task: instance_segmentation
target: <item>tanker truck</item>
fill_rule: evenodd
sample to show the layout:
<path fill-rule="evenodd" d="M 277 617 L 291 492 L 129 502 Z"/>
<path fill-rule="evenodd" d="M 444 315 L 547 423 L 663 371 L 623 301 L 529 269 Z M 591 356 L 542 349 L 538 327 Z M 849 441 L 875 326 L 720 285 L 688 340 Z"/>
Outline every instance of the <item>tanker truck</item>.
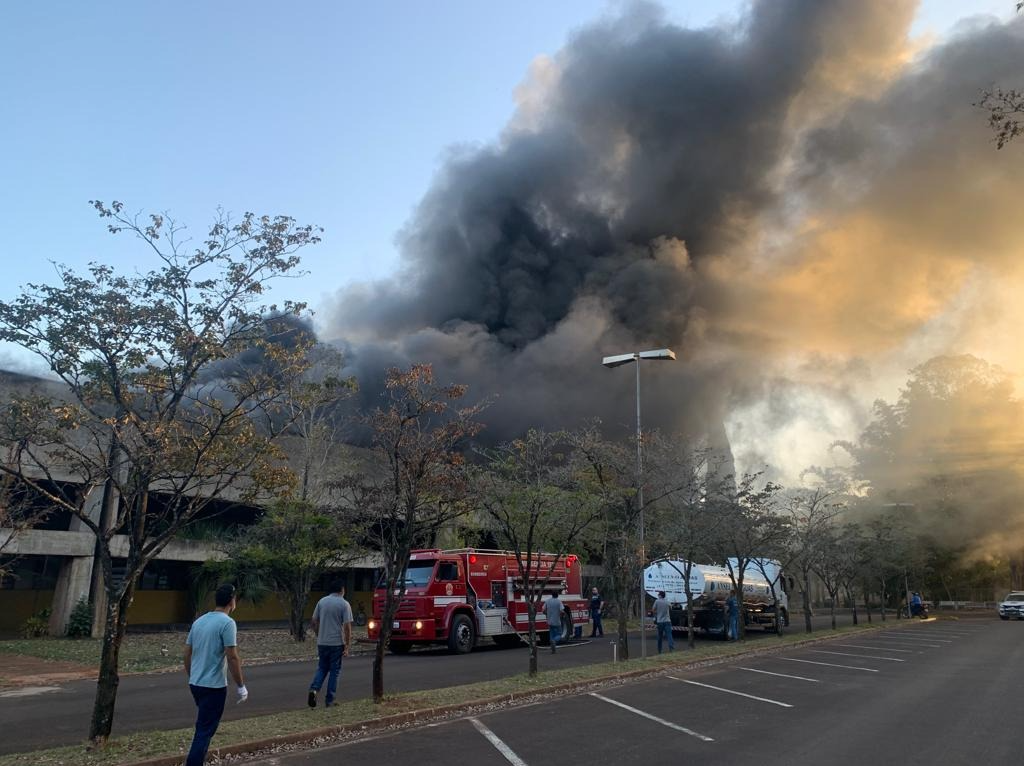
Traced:
<path fill-rule="evenodd" d="M 763 627 L 765 631 L 775 630 L 789 624 L 788 598 L 784 584 L 785 578 L 779 576 L 779 565 L 775 562 L 765 561 L 764 568 L 773 579 L 769 581 L 752 561 L 744 573 L 743 594 L 744 624 Z M 727 620 L 725 602 L 734 586 L 728 567 L 694 563 L 690 571 L 690 590 L 693 600 L 694 627 L 711 635 L 726 636 Z M 686 592 L 684 585 L 686 562 L 678 559 L 665 558 L 653 561 L 644 571 L 645 590 L 653 599 L 663 590 L 671 606 L 670 612 L 673 630 L 682 630 L 687 627 Z M 780 619 L 776 621 L 776 603 Z"/>

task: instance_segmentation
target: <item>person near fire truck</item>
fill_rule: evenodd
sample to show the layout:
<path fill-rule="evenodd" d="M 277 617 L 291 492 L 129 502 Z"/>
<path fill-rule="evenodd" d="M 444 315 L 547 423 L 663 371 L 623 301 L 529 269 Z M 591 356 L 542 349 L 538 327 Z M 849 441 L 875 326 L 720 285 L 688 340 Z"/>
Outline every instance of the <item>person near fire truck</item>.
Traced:
<path fill-rule="evenodd" d="M 557 645 L 561 637 L 562 620 L 563 606 L 556 591 L 545 601 L 543 606 L 548 624 L 550 649 L 552 653 L 556 653 Z"/>
<path fill-rule="evenodd" d="M 592 621 L 592 631 L 589 637 L 603 637 L 602 613 L 604 606 L 604 601 L 599 592 L 598 587 L 593 587 L 589 604 L 590 614 Z"/>
<path fill-rule="evenodd" d="M 310 623 L 310 628 L 317 633 L 318 666 L 308 692 L 307 702 L 310 709 L 317 705 L 317 697 L 326 678 L 327 684 L 325 703 L 328 708 L 334 704 L 343 657 L 348 656 L 352 642 L 352 624 L 353 620 L 351 606 L 345 598 L 345 582 L 340 578 L 331 582 L 329 594 L 320 599 L 315 608 Z"/>

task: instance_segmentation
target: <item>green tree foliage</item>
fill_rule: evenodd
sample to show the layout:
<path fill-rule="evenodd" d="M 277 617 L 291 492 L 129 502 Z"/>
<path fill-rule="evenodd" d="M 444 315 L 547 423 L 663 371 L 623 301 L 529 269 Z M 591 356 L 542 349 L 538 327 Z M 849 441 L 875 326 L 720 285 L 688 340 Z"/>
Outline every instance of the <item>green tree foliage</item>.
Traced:
<path fill-rule="evenodd" d="M 306 637 L 304 613 L 312 585 L 325 572 L 347 567 L 362 551 L 355 547 L 352 537 L 352 523 L 337 511 L 321 508 L 296 500 L 282 500 L 270 507 L 255 525 L 238 532 L 224 548 L 228 558 L 218 566 L 222 576 L 234 579 L 258 579 L 276 594 L 288 616 L 290 634 L 295 641 L 304 641 Z"/>

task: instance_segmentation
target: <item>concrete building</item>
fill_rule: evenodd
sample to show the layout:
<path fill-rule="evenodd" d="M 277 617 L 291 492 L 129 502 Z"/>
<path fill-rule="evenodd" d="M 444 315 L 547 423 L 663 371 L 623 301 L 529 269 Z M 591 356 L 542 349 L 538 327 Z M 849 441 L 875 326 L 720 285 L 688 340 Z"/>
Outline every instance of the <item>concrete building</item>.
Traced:
<path fill-rule="evenodd" d="M 48 610 L 51 635 L 63 635 L 73 608 L 83 598 L 91 601 L 103 596 L 102 576 L 95 555 L 95 536 L 86 524 L 66 510 L 46 508 L 47 515 L 30 529 L 18 531 L 0 527 L 0 566 L 8 574 L 0 579 L 0 634 L 17 634 L 27 619 Z M 212 596 L 198 591 L 196 576 L 204 562 L 224 556 L 210 540 L 218 529 L 243 527 L 256 521 L 261 508 L 227 500 L 212 503 L 148 565 L 141 576 L 128 616 L 130 627 L 188 625 L 198 611 L 212 603 Z M 372 591 L 379 561 L 370 555 L 344 570 L 354 611 L 370 614 Z M 241 622 L 279 623 L 287 619 L 285 608 L 272 595 L 258 603 L 242 602 L 234 616 Z M 0 371 L 0 401 L 8 398 L 13 391 L 39 387 L 53 389 L 56 384 L 24 376 Z M 129 542 L 125 535 L 116 535 L 111 542 L 115 569 L 123 568 Z M 89 496 L 84 510 L 92 521 L 99 523 L 103 491 L 94 490 Z M 325 592 L 327 576 L 315 588 L 306 611 L 311 612 L 316 600 Z M 53 480 L 74 485 L 75 477 L 54 473 Z M 161 493 L 153 491 L 150 503 L 161 503 Z M 207 604 L 197 604 L 205 595 Z"/>

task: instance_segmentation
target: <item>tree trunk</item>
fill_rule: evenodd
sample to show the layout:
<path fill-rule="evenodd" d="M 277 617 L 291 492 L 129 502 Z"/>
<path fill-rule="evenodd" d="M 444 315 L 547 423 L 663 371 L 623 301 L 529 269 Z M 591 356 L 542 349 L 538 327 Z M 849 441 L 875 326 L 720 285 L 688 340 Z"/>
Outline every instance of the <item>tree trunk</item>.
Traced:
<path fill-rule="evenodd" d="M 883 579 L 881 584 L 880 601 L 880 614 L 882 622 L 886 622 L 886 589 L 884 580 Z"/>
<path fill-rule="evenodd" d="M 536 606 L 532 603 L 528 603 L 528 625 L 529 647 L 529 663 L 528 672 L 530 677 L 535 677 L 538 673 L 539 669 L 538 662 L 538 653 L 536 625 Z"/>
<path fill-rule="evenodd" d="M 848 600 L 850 600 L 852 612 L 852 621 L 855 626 L 859 624 L 858 617 L 858 612 L 854 590 L 851 588 L 847 590 Z"/>
<path fill-rule="evenodd" d="M 304 642 L 306 638 L 304 614 L 308 596 L 307 592 L 304 591 L 300 592 L 291 592 L 289 602 L 289 626 L 290 634 L 294 641 L 299 642 Z"/>
<path fill-rule="evenodd" d="M 802 584 L 803 610 L 805 621 L 805 633 L 813 633 L 812 618 L 812 614 L 810 606 L 810 591 L 809 572 L 805 570 L 803 573 Z"/>
<path fill-rule="evenodd" d="M 117 693 L 119 682 L 119 653 L 126 629 L 128 607 L 132 600 L 135 587 L 135 579 L 125 584 L 125 589 L 118 599 L 117 593 L 108 593 L 104 632 L 100 665 L 93 711 L 90 726 L 89 739 L 95 746 L 103 746 L 111 734 Z"/>
<path fill-rule="evenodd" d="M 830 609 L 831 615 L 831 626 L 832 630 L 836 630 L 837 626 L 836 619 L 836 603 L 838 591 L 834 593 L 830 593 L 830 599 L 831 605 Z"/>
<path fill-rule="evenodd" d="M 628 613 L 620 611 L 617 620 L 618 644 L 618 660 L 625 661 L 629 659 L 628 628 Z"/>
<path fill-rule="evenodd" d="M 687 618 L 687 626 L 688 644 L 691 649 L 695 649 L 694 611 L 693 608 L 693 595 L 691 590 L 690 579 L 692 571 L 692 556 L 688 555 L 687 560 L 687 564 L 683 578 L 684 582 L 684 589 L 687 600 L 686 610 Z"/>

